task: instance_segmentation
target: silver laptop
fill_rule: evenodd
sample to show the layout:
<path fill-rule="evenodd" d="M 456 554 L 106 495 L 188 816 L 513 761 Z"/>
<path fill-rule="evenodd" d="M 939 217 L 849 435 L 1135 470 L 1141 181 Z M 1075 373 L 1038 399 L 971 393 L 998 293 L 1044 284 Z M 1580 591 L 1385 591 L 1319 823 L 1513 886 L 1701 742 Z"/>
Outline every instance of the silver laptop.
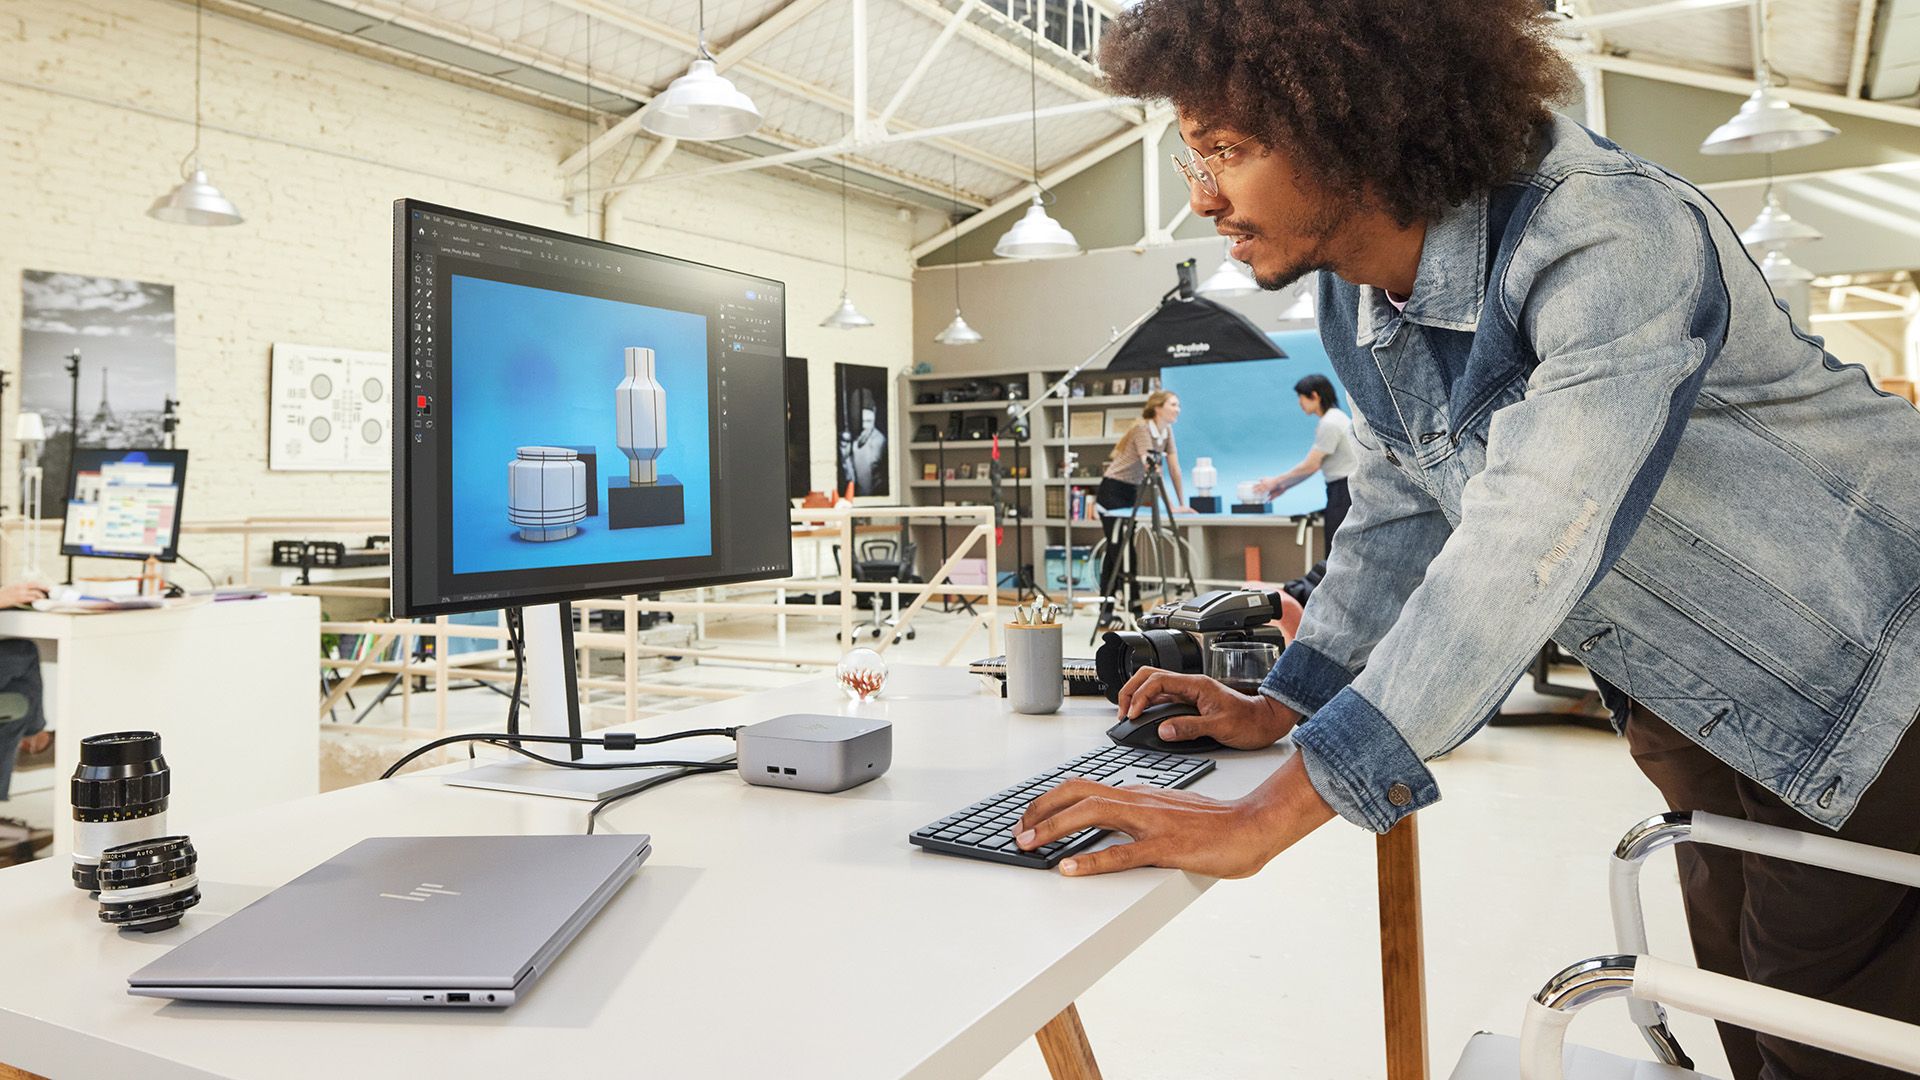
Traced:
<path fill-rule="evenodd" d="M 130 994 L 209 1001 L 438 1007 L 502 1007 L 514 1003 L 600 911 L 652 851 L 647 835 L 370 837 L 200 933 L 129 977 Z"/>

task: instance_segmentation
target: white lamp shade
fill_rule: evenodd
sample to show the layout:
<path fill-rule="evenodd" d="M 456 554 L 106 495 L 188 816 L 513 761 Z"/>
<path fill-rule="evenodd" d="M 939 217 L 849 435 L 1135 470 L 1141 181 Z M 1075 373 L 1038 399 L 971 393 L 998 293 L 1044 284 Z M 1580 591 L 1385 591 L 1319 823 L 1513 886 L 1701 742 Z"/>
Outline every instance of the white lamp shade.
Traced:
<path fill-rule="evenodd" d="M 1079 254 L 1081 249 L 1075 237 L 1047 214 L 1040 197 L 1036 194 L 1023 217 L 999 240 L 994 249 L 995 256 L 1014 259 L 1042 259 L 1066 257 Z"/>
<path fill-rule="evenodd" d="M 1812 282 L 1814 274 L 1795 263 L 1782 251 L 1776 249 L 1767 251 L 1760 264 L 1763 276 L 1771 284 L 1798 284 Z"/>
<path fill-rule="evenodd" d="M 983 341 L 982 335 L 968 324 L 957 307 L 953 321 L 934 338 L 937 343 L 952 346 L 962 346 L 978 344 Z"/>
<path fill-rule="evenodd" d="M 211 183 L 205 171 L 195 168 L 187 179 L 153 203 L 148 212 L 150 217 L 170 223 L 203 226 L 230 226 L 242 223 L 243 218 L 233 203 Z"/>
<path fill-rule="evenodd" d="M 710 141 L 730 139 L 748 134 L 760 127 L 762 116 L 753 101 L 719 73 L 713 61 L 703 57 L 694 61 L 686 74 L 678 78 L 643 108 L 640 119 L 641 127 L 651 134 L 685 140 Z"/>
<path fill-rule="evenodd" d="M 1739 234 L 1743 243 L 1751 247 L 1775 248 L 1795 243 L 1822 239 L 1823 235 L 1818 229 L 1794 219 L 1783 206 L 1776 194 L 1769 192 L 1765 204 L 1753 222 Z"/>
<path fill-rule="evenodd" d="M 46 441 L 46 432 L 43 418 L 38 412 L 23 412 L 17 415 L 15 436 L 16 440 L 25 443 L 36 443 Z"/>
<path fill-rule="evenodd" d="M 1714 130 L 1699 147 L 1702 154 L 1773 153 L 1818 143 L 1838 134 L 1838 130 L 1814 115 L 1801 111 L 1776 94 L 1771 87 L 1763 85 L 1748 98 L 1734 117 Z"/>
<path fill-rule="evenodd" d="M 833 312 L 820 323 L 822 327 L 846 330 L 869 328 L 874 325 L 872 321 L 857 310 L 851 300 L 848 292 L 843 291 L 840 304 Z"/>
<path fill-rule="evenodd" d="M 1258 292 L 1260 287 L 1243 265 L 1229 258 L 1222 261 L 1218 267 L 1207 279 L 1197 286 L 1197 294 L 1208 297 L 1228 297 L 1248 295 Z"/>

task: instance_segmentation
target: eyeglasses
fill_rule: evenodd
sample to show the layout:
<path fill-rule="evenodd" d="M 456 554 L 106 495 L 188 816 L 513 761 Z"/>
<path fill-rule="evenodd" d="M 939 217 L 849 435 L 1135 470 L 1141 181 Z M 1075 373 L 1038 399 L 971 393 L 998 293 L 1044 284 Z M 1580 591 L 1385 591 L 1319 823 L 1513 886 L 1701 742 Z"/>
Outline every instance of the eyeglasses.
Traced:
<path fill-rule="evenodd" d="M 1220 195 L 1217 178 L 1207 163 L 1227 155 L 1254 138 L 1250 136 L 1209 155 L 1202 156 L 1188 146 L 1171 155 L 1174 166 L 1190 186 L 1197 182 L 1210 196 Z"/>

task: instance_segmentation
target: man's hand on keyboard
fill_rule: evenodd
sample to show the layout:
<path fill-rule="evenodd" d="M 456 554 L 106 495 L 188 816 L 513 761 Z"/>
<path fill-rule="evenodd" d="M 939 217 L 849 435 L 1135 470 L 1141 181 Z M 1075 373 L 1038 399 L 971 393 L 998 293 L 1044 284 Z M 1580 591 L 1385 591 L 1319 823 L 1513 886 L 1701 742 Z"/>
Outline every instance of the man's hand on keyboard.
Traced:
<path fill-rule="evenodd" d="M 1070 780 L 1031 802 L 1015 829 L 1019 847 L 1029 850 L 1084 829 L 1101 828 L 1125 833 L 1132 841 L 1066 859 L 1060 865 L 1061 872 L 1076 877 L 1146 866 L 1175 868 L 1220 878 L 1248 877 L 1260 870 L 1270 859 L 1335 815 L 1310 785 L 1298 755 L 1293 757 L 1255 791 L 1240 800 L 1223 801 L 1185 791 L 1137 787 L 1114 788 L 1089 780 Z"/>
<path fill-rule="evenodd" d="M 1158 732 L 1161 739 L 1171 742 L 1209 736 L 1229 747 L 1248 750 L 1264 748 L 1286 736 L 1301 717 L 1290 708 L 1263 694 L 1242 694 L 1207 676 L 1175 673 L 1155 668 L 1142 668 L 1135 672 L 1118 694 L 1119 716 L 1131 719 L 1153 705 L 1173 701 L 1188 702 L 1200 709 L 1200 715 L 1179 717 L 1162 722 Z"/>

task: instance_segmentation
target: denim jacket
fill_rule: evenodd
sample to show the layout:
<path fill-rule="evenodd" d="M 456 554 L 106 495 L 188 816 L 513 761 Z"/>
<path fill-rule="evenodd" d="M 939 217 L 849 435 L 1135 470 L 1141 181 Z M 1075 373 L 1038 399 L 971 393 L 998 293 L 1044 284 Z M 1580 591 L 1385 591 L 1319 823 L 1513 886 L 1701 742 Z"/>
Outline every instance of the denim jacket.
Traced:
<path fill-rule="evenodd" d="M 1404 314 L 1379 291 L 1319 275 L 1322 340 L 1353 402 L 1361 464 L 1351 479 L 1352 509 L 1298 632 L 1261 689 L 1308 717 L 1293 734 L 1313 786 L 1341 816 L 1378 831 L 1440 797 L 1425 761 L 1458 745 L 1486 722 L 1549 637 L 1591 669 L 1620 722 L 1628 695 L 1722 760 L 1830 829 L 1844 823 L 1920 709 L 1920 413 L 1794 327 L 1724 215 L 1696 188 L 1564 118 L 1553 121 L 1524 172 L 1430 223 Z"/>

